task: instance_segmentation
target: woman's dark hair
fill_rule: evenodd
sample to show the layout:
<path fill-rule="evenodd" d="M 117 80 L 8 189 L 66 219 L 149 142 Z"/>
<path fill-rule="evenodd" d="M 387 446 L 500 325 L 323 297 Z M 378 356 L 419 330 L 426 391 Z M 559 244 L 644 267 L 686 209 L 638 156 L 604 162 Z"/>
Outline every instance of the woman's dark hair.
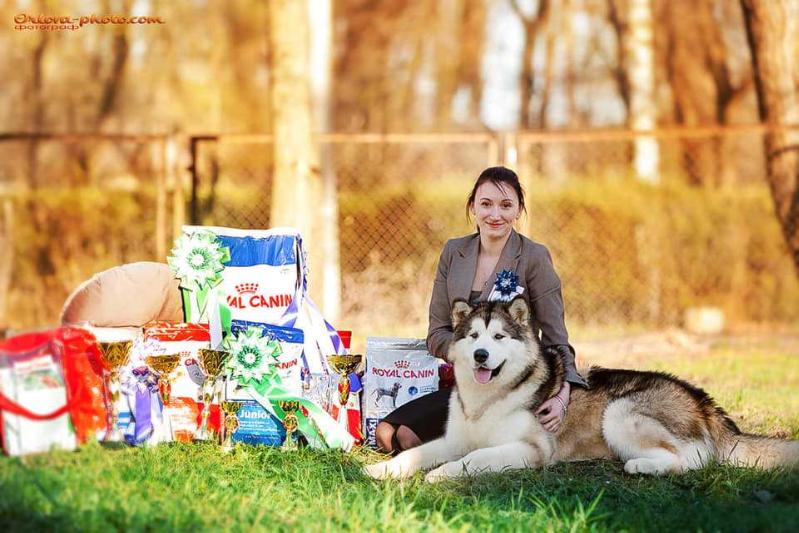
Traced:
<path fill-rule="evenodd" d="M 519 201 L 520 208 L 527 214 L 525 203 L 524 191 L 515 172 L 505 167 L 499 166 L 487 168 L 482 172 L 476 181 L 466 203 L 466 212 L 467 220 L 470 220 L 469 213 L 469 208 L 474 202 L 478 188 L 484 183 L 489 182 L 501 189 L 501 185 L 505 185 L 509 186 L 515 191 Z"/>

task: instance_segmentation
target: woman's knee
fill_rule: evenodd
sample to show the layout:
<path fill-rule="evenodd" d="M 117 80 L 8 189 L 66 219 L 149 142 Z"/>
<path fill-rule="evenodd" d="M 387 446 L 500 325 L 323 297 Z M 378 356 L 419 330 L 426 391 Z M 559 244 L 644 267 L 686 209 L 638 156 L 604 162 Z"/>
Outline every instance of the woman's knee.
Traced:
<path fill-rule="evenodd" d="M 394 437 L 397 430 L 393 425 L 387 422 L 381 422 L 376 426 L 375 433 L 375 438 L 378 448 L 386 452 L 390 453 L 394 451 L 393 447 Z"/>
<path fill-rule="evenodd" d="M 406 426 L 399 426 L 396 432 L 396 439 L 401 449 L 406 450 L 421 445 L 422 441 L 415 432 Z"/>

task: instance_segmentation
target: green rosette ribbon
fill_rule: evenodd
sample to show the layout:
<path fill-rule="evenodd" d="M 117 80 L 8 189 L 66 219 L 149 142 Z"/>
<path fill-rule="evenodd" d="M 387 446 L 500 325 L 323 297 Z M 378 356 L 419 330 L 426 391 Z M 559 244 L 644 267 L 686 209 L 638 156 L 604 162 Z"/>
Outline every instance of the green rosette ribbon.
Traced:
<path fill-rule="evenodd" d="M 277 370 L 278 357 L 283 351 L 277 340 L 262 337 L 262 329 L 254 326 L 249 326 L 246 330 L 227 337 L 224 344 L 230 355 L 225 364 L 227 375 L 250 394 L 259 404 L 282 422 L 285 418 L 285 413 L 280 407 L 280 401 L 298 401 L 303 408 L 297 412 L 298 428 L 313 448 L 328 448 L 350 450 L 354 439 L 326 412 L 310 400 L 300 397 L 285 388 Z"/>
<path fill-rule="evenodd" d="M 180 279 L 184 307 L 187 322 L 196 323 L 207 317 L 211 311 L 208 307 L 209 301 L 215 302 L 218 307 L 222 326 L 226 331 L 230 331 L 231 317 L 230 310 L 218 293 L 218 287 L 223 279 L 222 275 L 225 263 L 230 261 L 230 250 L 222 245 L 217 236 L 208 231 L 198 231 L 191 233 L 184 233 L 176 241 L 167 262 L 175 277 Z"/>

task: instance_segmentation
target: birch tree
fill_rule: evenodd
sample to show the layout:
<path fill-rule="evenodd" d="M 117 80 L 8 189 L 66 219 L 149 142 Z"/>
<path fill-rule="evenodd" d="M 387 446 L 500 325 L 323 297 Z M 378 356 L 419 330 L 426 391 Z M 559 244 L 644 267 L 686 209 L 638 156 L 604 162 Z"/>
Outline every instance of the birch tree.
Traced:
<path fill-rule="evenodd" d="M 321 268 L 323 289 L 322 306 L 323 311 L 328 320 L 334 323 L 339 319 L 341 302 L 340 237 L 338 222 L 339 214 L 338 207 L 337 178 L 328 144 L 319 144 L 322 179 L 321 230 L 322 264 Z M 309 7 L 311 32 L 310 77 L 315 125 L 316 132 L 327 133 L 330 129 L 330 93 L 332 65 L 332 0 L 309 0 Z"/>
<path fill-rule="evenodd" d="M 529 128 L 533 127 L 531 112 L 531 102 L 535 85 L 535 73 L 534 58 L 536 42 L 539 34 L 544 29 L 550 15 L 551 6 L 549 0 L 539 0 L 534 14 L 526 14 L 524 9 L 518 0 L 511 0 L 511 6 L 523 25 L 523 37 L 522 70 L 520 80 L 520 124 L 522 128 Z M 539 125 L 542 118 L 539 117 Z"/>
<path fill-rule="evenodd" d="M 776 212 L 785 240 L 799 273 L 799 133 L 780 128 L 799 125 L 799 104 L 797 100 L 796 67 L 797 33 L 799 29 L 799 8 L 793 0 L 741 0 L 754 72 L 759 117 L 761 121 L 776 128 L 766 134 L 764 139 L 767 178 Z"/>
<path fill-rule="evenodd" d="M 655 90 L 655 75 L 652 8 L 651 0 L 611 0 L 611 17 L 617 27 L 620 52 L 620 63 L 623 67 L 622 95 L 628 97 L 628 127 L 641 134 L 652 131 L 656 127 L 657 110 Z M 639 135 L 634 142 L 634 167 L 636 175 L 642 180 L 652 182 L 659 182 L 659 147 L 655 138 L 647 135 Z"/>

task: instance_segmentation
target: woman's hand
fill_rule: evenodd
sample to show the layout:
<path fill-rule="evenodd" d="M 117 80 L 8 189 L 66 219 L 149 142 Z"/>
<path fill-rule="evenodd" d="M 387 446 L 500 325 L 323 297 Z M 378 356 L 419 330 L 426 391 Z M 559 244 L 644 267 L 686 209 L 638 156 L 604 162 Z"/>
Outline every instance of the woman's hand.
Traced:
<path fill-rule="evenodd" d="M 560 428 L 566 414 L 570 395 L 570 384 L 565 381 L 558 394 L 543 403 L 536 412 L 539 421 L 546 430 L 553 433 L 557 432 Z"/>

